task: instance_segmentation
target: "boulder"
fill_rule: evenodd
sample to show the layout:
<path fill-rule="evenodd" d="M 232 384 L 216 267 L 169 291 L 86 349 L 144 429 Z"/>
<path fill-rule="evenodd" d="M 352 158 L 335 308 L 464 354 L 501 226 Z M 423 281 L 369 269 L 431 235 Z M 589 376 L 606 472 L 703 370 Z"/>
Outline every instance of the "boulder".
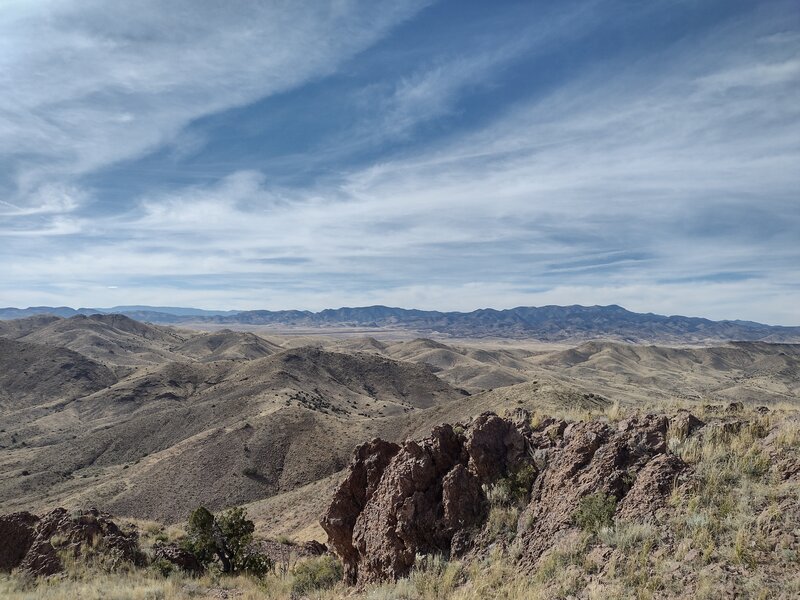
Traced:
<path fill-rule="evenodd" d="M 168 544 L 156 543 L 152 549 L 152 555 L 154 560 L 165 560 L 186 572 L 194 574 L 202 573 L 204 570 L 203 566 L 195 555 L 191 552 L 182 548 L 176 544 Z"/>
<path fill-rule="evenodd" d="M 705 423 L 686 410 L 680 410 L 675 416 L 670 419 L 669 429 L 672 434 L 684 439 L 689 436 L 695 431 L 703 427 Z"/>
<path fill-rule="evenodd" d="M 306 556 L 320 556 L 327 553 L 328 549 L 326 545 L 316 540 L 310 540 L 300 544 L 300 549 L 301 555 Z"/>
<path fill-rule="evenodd" d="M 9 572 L 21 563 L 34 541 L 34 529 L 39 517 L 27 512 L 17 512 L 0 516 L 0 553 L 0 571 Z"/>
<path fill-rule="evenodd" d="M 738 402 L 732 402 L 727 406 L 725 410 L 727 413 L 738 414 L 744 410 L 744 403 L 736 401 Z"/>

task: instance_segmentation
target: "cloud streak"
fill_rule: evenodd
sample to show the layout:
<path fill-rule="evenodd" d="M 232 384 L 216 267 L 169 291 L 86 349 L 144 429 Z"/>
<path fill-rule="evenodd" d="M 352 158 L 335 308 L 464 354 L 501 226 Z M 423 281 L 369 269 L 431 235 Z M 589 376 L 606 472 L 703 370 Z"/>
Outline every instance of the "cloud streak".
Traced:
<path fill-rule="evenodd" d="M 180 131 L 195 119 L 279 93 L 334 71 L 341 63 L 375 42 L 391 27 L 415 14 L 425 3 L 411 0 L 404 2 L 372 2 L 340 1 L 327 6 L 311 2 L 230 2 L 178 1 L 167 6 L 155 1 L 113 4 L 92 0 L 12 3 L 0 13 L 0 85 L 0 152 L 10 176 L 4 187 L 21 202 L 35 202 L 38 187 L 49 180 L 85 174 L 122 160 L 134 158 L 179 139 Z"/>

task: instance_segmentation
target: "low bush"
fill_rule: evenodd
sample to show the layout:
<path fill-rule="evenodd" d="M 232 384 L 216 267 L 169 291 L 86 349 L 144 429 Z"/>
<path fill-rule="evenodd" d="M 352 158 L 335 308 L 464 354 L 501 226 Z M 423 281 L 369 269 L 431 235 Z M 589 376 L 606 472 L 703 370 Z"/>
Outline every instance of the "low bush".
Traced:
<path fill-rule="evenodd" d="M 577 509 L 573 515 L 573 522 L 584 531 L 592 533 L 597 533 L 602 527 L 611 527 L 613 524 L 613 517 L 616 509 L 617 501 L 616 497 L 600 492 L 596 492 L 582 498 Z"/>
<path fill-rule="evenodd" d="M 331 588 L 343 578 L 343 569 L 341 563 L 331 555 L 324 555 L 298 563 L 294 570 L 294 578 L 292 586 L 292 594 L 306 594 L 313 591 Z"/>

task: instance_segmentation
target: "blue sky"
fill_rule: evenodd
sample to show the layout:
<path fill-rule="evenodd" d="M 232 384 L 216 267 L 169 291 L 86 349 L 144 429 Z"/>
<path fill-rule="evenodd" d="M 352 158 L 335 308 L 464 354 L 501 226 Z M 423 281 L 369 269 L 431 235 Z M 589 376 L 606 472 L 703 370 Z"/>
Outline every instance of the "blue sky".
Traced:
<path fill-rule="evenodd" d="M 120 304 L 180 305 L 213 308 L 320 308 L 376 304 L 447 310 L 551 304 L 621 304 L 633 310 L 800 325 L 800 10 L 795 1 L 684 0 L 547 2 L 394 1 L 270 2 L 4 0 L 0 13 L 0 305 L 110 306 Z"/>

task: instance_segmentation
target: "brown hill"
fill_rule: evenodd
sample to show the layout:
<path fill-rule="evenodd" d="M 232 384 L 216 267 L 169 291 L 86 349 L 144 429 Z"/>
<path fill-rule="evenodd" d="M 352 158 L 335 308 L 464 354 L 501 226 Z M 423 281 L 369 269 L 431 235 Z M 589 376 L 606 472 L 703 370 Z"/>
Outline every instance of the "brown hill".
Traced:
<path fill-rule="evenodd" d="M 704 403 L 740 400 L 761 404 L 796 399 L 800 387 L 798 346 L 755 343 L 729 344 L 714 348 L 665 348 L 589 342 L 569 351 L 490 343 L 446 343 L 435 340 L 378 341 L 374 339 L 285 337 L 279 344 L 251 333 L 224 331 L 203 333 L 150 326 L 120 317 L 92 316 L 67 319 L 42 317 L 1 324 L 0 385 L 0 510 L 36 510 L 58 505 L 97 504 L 126 516 L 179 520 L 198 502 L 215 508 L 244 503 L 264 508 L 292 505 L 296 526 L 306 532 L 318 507 L 313 498 L 306 501 L 295 491 L 334 478 L 356 444 L 376 436 L 396 442 L 425 434 L 437 423 L 456 422 L 491 409 L 500 414 L 520 406 L 539 413 L 600 413 L 614 402 L 649 406 L 676 398 Z"/>
<path fill-rule="evenodd" d="M 71 349 L 89 358 L 108 365 L 131 366 L 154 364 L 181 357 L 171 351 L 171 347 L 185 342 L 185 337 L 173 329 L 141 323 L 120 315 L 98 315 L 87 316 L 80 315 L 65 319 L 34 317 L 23 321 L 30 321 L 1 334 L 28 342 Z"/>
<path fill-rule="evenodd" d="M 80 397 L 107 387 L 116 382 L 115 374 L 107 367 L 68 349 L 44 346 L 0 337 L 0 408 L 4 411 L 15 411 L 22 408 Z"/>
<path fill-rule="evenodd" d="M 517 384 L 527 380 L 527 373 L 531 366 L 524 358 L 516 356 L 504 350 L 464 348 L 445 344 L 429 339 L 418 339 L 399 342 L 385 346 L 384 353 L 392 358 L 429 365 L 438 376 L 454 385 L 476 392 L 494 388 Z"/>
<path fill-rule="evenodd" d="M 257 500 L 313 482 L 343 468 L 352 448 L 363 436 L 378 433 L 372 419 L 416 411 L 463 397 L 463 393 L 450 387 L 422 366 L 363 353 L 350 355 L 303 347 L 247 362 L 172 363 L 156 368 L 144 368 L 112 386 L 57 407 L 62 418 L 36 416 L 13 430 L 18 439 L 25 438 L 26 446 L 16 445 L 0 462 L 0 471 L 11 474 L 0 487 L 0 503 L 22 505 L 79 504 L 84 499 L 110 507 L 120 514 L 171 520 L 182 519 L 190 508 L 201 502 L 215 508 Z"/>
<path fill-rule="evenodd" d="M 598 390 L 626 400 L 640 398 L 644 389 L 663 397 L 675 397 L 713 402 L 737 401 L 763 403 L 787 401 L 794 402 L 800 393 L 800 344 L 770 344 L 758 342 L 738 342 L 716 347 L 694 348 L 675 348 L 652 346 L 639 346 L 606 342 L 589 342 L 572 349 L 541 356 L 533 360 L 536 364 L 564 377 L 593 382 Z"/>
<path fill-rule="evenodd" d="M 283 350 L 280 346 L 252 333 L 226 330 L 211 333 L 195 335 L 182 344 L 173 348 L 173 351 L 182 355 L 204 361 L 231 360 L 251 360 L 272 355 Z"/>

